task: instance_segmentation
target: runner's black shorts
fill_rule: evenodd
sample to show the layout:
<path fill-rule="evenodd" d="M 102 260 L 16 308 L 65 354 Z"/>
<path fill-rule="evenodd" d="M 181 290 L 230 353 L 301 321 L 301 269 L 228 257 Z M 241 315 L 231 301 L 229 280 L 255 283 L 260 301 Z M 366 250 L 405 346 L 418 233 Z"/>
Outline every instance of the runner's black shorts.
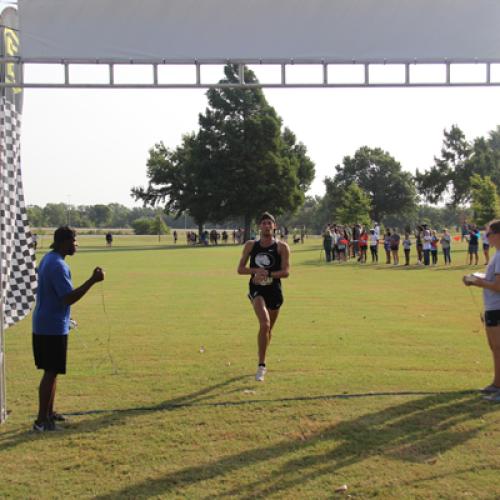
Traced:
<path fill-rule="evenodd" d="M 488 326 L 492 327 L 499 326 L 500 322 L 500 310 L 488 310 L 490 311 L 485 311 L 484 320 L 485 318 L 485 325 Z"/>
<path fill-rule="evenodd" d="M 32 339 L 34 359 L 36 367 L 40 369 L 53 372 L 59 374 L 66 374 L 66 368 L 68 335 L 39 335 L 33 334 Z"/>
<path fill-rule="evenodd" d="M 272 310 L 278 310 L 283 304 L 284 300 L 282 292 L 281 287 L 272 286 L 259 286 L 250 284 L 248 298 L 253 302 L 254 297 L 260 296 L 264 299 L 267 309 Z"/>

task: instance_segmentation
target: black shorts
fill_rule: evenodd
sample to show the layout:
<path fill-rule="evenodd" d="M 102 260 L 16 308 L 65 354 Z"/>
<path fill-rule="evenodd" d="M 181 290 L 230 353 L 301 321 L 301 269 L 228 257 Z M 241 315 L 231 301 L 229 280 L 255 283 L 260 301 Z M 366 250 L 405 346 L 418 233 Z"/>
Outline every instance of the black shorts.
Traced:
<path fill-rule="evenodd" d="M 483 243 L 483 250 L 489 250 L 490 245 L 488 244 Z"/>
<path fill-rule="evenodd" d="M 499 326 L 500 322 L 500 310 L 492 310 L 488 311 L 485 311 L 484 317 L 485 323 L 486 326 L 495 327 L 495 326 Z"/>
<path fill-rule="evenodd" d="M 469 244 L 468 251 L 468 252 L 470 255 L 477 254 L 478 252 L 478 245 L 476 244 Z"/>
<path fill-rule="evenodd" d="M 66 368 L 68 335 L 37 335 L 33 334 L 32 339 L 35 364 L 38 369 L 54 372 L 58 374 L 66 374 Z"/>
<path fill-rule="evenodd" d="M 273 286 L 260 286 L 250 285 L 250 288 L 248 296 L 252 302 L 255 297 L 260 296 L 263 298 L 267 309 L 272 310 L 278 310 L 283 304 L 284 300 L 281 288 Z"/>

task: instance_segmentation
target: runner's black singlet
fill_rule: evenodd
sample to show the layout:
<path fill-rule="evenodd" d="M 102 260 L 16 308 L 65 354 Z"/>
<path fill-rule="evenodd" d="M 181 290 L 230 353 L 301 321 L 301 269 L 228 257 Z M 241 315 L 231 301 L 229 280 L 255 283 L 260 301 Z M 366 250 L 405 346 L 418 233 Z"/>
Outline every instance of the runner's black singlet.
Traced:
<path fill-rule="evenodd" d="M 278 251 L 278 244 L 275 240 L 270 246 L 266 247 L 261 246 L 260 240 L 256 240 L 250 253 L 250 268 L 258 267 L 263 268 L 271 272 L 280 271 L 281 269 L 281 257 Z M 250 280 L 250 285 L 264 288 L 272 285 L 275 288 L 281 288 L 281 280 L 278 278 L 269 278 L 261 285 L 255 285 L 252 281 L 254 275 L 253 274 Z"/>

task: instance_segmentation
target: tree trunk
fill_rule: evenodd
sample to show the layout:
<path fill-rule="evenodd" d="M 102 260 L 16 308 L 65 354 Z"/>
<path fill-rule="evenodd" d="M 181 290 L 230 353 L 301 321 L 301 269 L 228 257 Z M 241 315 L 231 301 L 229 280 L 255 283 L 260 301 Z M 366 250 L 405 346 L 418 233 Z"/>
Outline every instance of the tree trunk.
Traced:
<path fill-rule="evenodd" d="M 200 242 L 201 240 L 201 236 L 203 232 L 203 223 L 198 223 L 198 238 Z"/>

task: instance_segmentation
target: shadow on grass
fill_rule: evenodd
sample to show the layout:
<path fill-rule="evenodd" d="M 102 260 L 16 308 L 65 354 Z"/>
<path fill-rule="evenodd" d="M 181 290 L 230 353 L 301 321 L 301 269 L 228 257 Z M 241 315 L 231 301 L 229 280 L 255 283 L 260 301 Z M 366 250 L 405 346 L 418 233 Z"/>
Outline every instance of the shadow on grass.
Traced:
<path fill-rule="evenodd" d="M 39 438 L 54 438 L 63 437 L 77 433 L 88 432 L 95 432 L 106 426 L 112 425 L 116 425 L 129 416 L 142 414 L 150 412 L 169 411 L 187 406 L 199 405 L 203 401 L 216 397 L 220 395 L 220 390 L 223 389 L 224 395 L 228 393 L 227 386 L 244 379 L 248 380 L 251 375 L 241 375 L 232 378 L 220 383 L 209 386 L 192 393 L 162 402 L 157 405 L 145 406 L 123 409 L 99 409 L 80 412 L 64 413 L 68 416 L 96 415 L 101 414 L 102 416 L 96 419 L 75 424 L 62 428 L 61 432 L 36 433 L 30 429 L 21 431 L 12 431 L 0 433 L 0 451 L 20 445 L 28 441 Z M 82 425 L 86 429 L 80 429 Z"/>
<path fill-rule="evenodd" d="M 387 392 L 345 395 L 305 396 L 264 400 L 247 400 L 219 402 L 206 400 L 228 392 L 229 386 L 249 377 L 244 374 L 204 388 L 198 391 L 163 402 L 157 405 L 114 410 L 98 410 L 72 413 L 78 415 L 102 414 L 99 418 L 82 422 L 59 433 L 36 434 L 30 431 L 4 433 L 0 435 L 0 449 L 5 449 L 38 439 L 61 439 L 78 434 L 98 431 L 107 426 L 126 425 L 129 417 L 154 412 L 171 411 L 182 408 L 213 407 L 233 407 L 239 405 L 356 398 L 399 396 L 423 396 L 418 399 L 391 406 L 350 420 L 321 427 L 290 429 L 285 440 L 273 445 L 258 446 L 211 461 L 185 467 L 157 478 L 125 486 L 120 490 L 96 497 L 103 500 L 126 497 L 131 498 L 182 494 L 184 489 L 196 486 L 202 487 L 205 481 L 221 479 L 228 474 L 239 473 L 238 487 L 229 491 L 219 492 L 218 496 L 245 498 L 267 497 L 274 494 L 285 495 L 298 486 L 331 474 L 375 456 L 384 456 L 404 462 L 424 463 L 455 447 L 463 444 L 483 431 L 486 424 L 478 424 L 483 415 L 499 410 L 500 406 L 486 402 L 469 392 L 428 393 L 424 392 Z M 272 465 L 268 472 L 258 478 L 245 480 L 245 472 L 248 467 L 265 465 L 280 459 L 281 466 Z M 465 428 L 470 420 L 476 423 L 474 428 Z"/>
<path fill-rule="evenodd" d="M 313 427 L 312 432 L 301 432 L 294 437 L 291 430 L 286 441 L 268 446 L 263 446 L 226 456 L 217 460 L 183 468 L 159 478 L 137 483 L 114 492 L 96 497 L 102 500 L 115 498 L 182 494 L 183 489 L 197 485 L 201 487 L 205 481 L 221 479 L 228 474 L 240 473 L 237 489 L 218 493 L 218 496 L 245 498 L 267 497 L 274 494 L 282 496 L 307 482 L 332 474 L 374 456 L 385 456 L 404 462 L 423 463 L 471 439 L 483 430 L 481 425 L 464 430 L 464 424 L 471 419 L 477 423 L 482 416 L 499 408 L 463 391 L 431 395 L 393 406 L 346 421 L 321 428 Z M 274 464 L 269 472 L 259 475 L 258 480 L 245 481 L 245 470 L 249 467 L 262 465 L 278 459 L 283 462 L 279 468 Z"/>

